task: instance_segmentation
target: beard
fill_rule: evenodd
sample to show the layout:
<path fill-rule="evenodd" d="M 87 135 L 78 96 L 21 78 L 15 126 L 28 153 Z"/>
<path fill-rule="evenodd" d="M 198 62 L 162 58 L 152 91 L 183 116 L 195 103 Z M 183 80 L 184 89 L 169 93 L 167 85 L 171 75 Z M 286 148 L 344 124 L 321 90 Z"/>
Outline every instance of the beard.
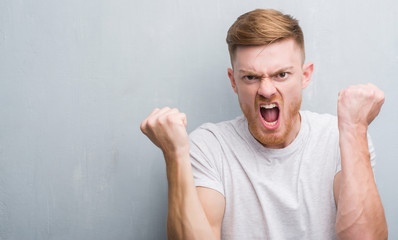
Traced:
<path fill-rule="evenodd" d="M 284 106 L 282 99 L 277 97 L 273 99 L 264 101 L 265 100 L 260 101 L 262 97 L 256 97 L 254 112 L 248 111 L 251 108 L 247 107 L 245 111 L 243 106 L 241 104 L 241 108 L 248 122 L 249 130 L 255 139 L 265 147 L 273 148 L 277 148 L 281 147 L 286 146 L 291 143 L 288 138 L 296 121 L 300 119 L 299 115 L 299 111 L 301 106 L 301 98 L 297 101 L 290 103 L 289 106 Z M 261 121 L 261 115 L 258 111 L 259 102 L 278 102 L 280 105 L 280 115 L 278 121 L 281 121 L 279 126 L 277 129 L 273 130 L 266 129 L 263 125 Z M 287 107 L 287 112 L 285 111 L 285 107 Z M 293 141 L 294 139 L 290 140 Z"/>

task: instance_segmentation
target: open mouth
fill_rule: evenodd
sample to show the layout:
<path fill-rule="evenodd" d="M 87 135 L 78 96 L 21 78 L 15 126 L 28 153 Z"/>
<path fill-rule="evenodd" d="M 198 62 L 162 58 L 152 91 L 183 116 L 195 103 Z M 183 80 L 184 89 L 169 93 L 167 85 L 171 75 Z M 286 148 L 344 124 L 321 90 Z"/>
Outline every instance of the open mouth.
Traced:
<path fill-rule="evenodd" d="M 277 103 L 271 103 L 269 104 L 264 104 L 260 105 L 260 114 L 263 121 L 262 121 L 264 126 L 268 129 L 275 129 L 278 127 L 279 123 L 279 107 Z"/>

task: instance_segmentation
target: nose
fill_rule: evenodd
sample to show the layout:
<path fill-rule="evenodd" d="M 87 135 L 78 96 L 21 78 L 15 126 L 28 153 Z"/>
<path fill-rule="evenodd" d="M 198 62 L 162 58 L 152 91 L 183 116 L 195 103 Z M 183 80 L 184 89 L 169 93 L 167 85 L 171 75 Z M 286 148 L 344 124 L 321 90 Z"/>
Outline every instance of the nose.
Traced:
<path fill-rule="evenodd" d="M 277 91 L 273 81 L 271 79 L 267 78 L 263 78 L 260 82 L 260 84 L 258 90 L 258 94 L 268 99 L 270 99 L 276 94 L 276 90 Z"/>

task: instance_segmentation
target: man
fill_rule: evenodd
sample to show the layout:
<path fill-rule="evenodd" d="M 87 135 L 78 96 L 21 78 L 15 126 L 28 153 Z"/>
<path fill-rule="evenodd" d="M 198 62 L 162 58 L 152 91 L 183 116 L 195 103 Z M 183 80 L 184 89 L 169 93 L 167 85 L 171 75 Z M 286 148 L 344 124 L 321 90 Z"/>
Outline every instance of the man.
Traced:
<path fill-rule="evenodd" d="M 156 109 L 141 123 L 141 129 L 163 152 L 166 163 L 169 190 L 168 233 L 170 239 L 356 239 L 387 239 L 387 227 L 382 204 L 373 178 L 374 151 L 367 135 L 367 127 L 378 114 L 384 101 L 384 93 L 371 84 L 348 87 L 339 93 L 337 119 L 327 114 L 318 114 L 300 110 L 303 89 L 309 84 L 313 70 L 313 63 L 304 63 L 304 41 L 302 31 L 296 19 L 274 10 L 254 10 L 239 17 L 229 30 L 227 38 L 232 66 L 227 72 L 233 89 L 237 95 L 244 116 L 228 122 L 203 125 L 188 136 L 185 127 L 187 123 L 185 115 L 177 110 L 168 108 Z"/>

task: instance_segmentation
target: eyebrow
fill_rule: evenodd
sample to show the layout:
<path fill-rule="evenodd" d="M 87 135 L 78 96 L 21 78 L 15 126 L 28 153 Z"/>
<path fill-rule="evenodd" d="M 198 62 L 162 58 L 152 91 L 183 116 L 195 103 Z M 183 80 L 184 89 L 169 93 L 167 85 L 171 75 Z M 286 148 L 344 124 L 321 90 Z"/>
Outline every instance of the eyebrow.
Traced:
<path fill-rule="evenodd" d="M 238 71 L 243 75 L 249 75 L 258 76 L 263 74 L 259 74 L 253 71 L 249 70 L 242 69 Z"/>
<path fill-rule="evenodd" d="M 244 69 L 240 69 L 239 72 L 240 73 L 244 75 L 260 76 L 264 75 L 262 74 L 256 73 L 255 71 Z M 280 73 L 288 71 L 292 71 L 294 68 L 293 66 L 289 66 L 287 67 L 283 67 L 278 69 L 271 74 L 269 75 L 274 75 Z"/>

